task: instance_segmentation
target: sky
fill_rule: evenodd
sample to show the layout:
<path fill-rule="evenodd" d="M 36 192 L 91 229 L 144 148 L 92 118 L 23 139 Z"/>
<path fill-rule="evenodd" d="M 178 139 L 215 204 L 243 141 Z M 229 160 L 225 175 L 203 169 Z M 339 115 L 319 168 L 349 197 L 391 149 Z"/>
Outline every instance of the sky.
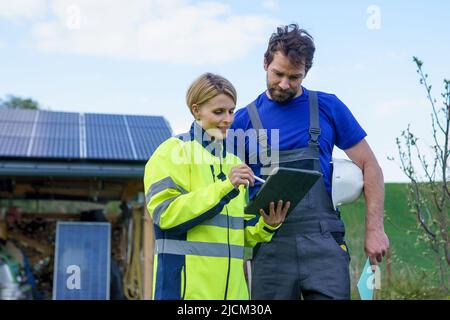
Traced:
<path fill-rule="evenodd" d="M 186 90 L 194 79 L 204 72 L 218 73 L 229 79 L 238 91 L 238 108 L 244 107 L 266 89 L 263 57 L 269 37 L 279 25 L 297 23 L 314 37 L 316 50 L 313 66 L 303 83 L 306 88 L 335 94 L 347 105 L 367 133 L 367 140 L 382 167 L 386 182 L 402 182 L 408 180 L 399 168 L 398 160 L 390 161 L 388 157 L 399 158 L 395 140 L 409 124 L 419 138 L 420 148 L 426 153 L 432 143 L 431 110 L 424 87 L 420 86 L 412 56 L 422 59 L 435 98 L 440 102 L 444 78 L 450 79 L 450 1 L 394 0 L 315 0 L 233 0 L 227 1 L 149 0 L 0 0 L 0 99 L 10 94 L 37 100 L 45 109 L 56 111 L 148 115 L 161 115 L 167 119 L 175 134 L 187 131 L 193 119 L 185 103 Z M 346 157 L 343 152 L 336 148 L 334 157 Z"/>

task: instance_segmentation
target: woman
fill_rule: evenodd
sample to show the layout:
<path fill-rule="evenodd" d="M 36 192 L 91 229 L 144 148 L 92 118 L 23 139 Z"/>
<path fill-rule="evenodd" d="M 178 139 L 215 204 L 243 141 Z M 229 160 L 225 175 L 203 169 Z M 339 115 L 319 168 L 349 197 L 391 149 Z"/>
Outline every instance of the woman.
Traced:
<path fill-rule="evenodd" d="M 187 104 L 195 119 L 188 134 L 170 138 L 160 145 L 146 165 L 144 180 L 148 211 L 153 219 L 155 234 L 155 254 L 153 293 L 154 299 L 249 299 L 248 290 L 244 274 L 243 263 L 245 247 L 252 247 L 258 242 L 270 241 L 273 233 L 284 220 L 289 204 L 278 203 L 276 209 L 272 202 L 269 215 L 261 210 L 261 217 L 251 216 L 244 216 L 246 186 L 255 182 L 250 168 L 231 153 L 226 152 L 225 143 L 226 132 L 233 120 L 236 101 L 236 91 L 229 81 L 218 75 L 207 73 L 201 76 L 192 83 L 186 95 Z"/>

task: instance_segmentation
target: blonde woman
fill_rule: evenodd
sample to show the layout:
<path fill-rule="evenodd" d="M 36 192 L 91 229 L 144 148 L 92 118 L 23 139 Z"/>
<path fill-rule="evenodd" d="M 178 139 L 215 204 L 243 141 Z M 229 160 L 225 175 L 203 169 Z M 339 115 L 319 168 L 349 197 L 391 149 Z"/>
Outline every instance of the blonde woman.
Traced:
<path fill-rule="evenodd" d="M 246 186 L 254 184 L 253 171 L 233 154 L 226 152 L 225 139 L 228 130 L 233 120 L 236 103 L 236 90 L 230 82 L 221 76 L 209 73 L 205 73 L 195 80 L 187 91 L 186 102 L 194 118 L 190 131 L 186 134 L 170 138 L 161 144 L 146 164 L 144 182 L 148 211 L 153 219 L 155 234 L 155 253 L 153 299 L 216 299 L 248 299 L 249 295 L 244 273 L 243 263 L 245 247 L 252 247 L 258 242 L 270 241 L 274 232 L 284 220 L 290 204 L 279 202 L 276 207 L 272 202 L 269 215 L 262 211 L 252 216 L 244 215 L 244 207 L 246 203 Z"/>

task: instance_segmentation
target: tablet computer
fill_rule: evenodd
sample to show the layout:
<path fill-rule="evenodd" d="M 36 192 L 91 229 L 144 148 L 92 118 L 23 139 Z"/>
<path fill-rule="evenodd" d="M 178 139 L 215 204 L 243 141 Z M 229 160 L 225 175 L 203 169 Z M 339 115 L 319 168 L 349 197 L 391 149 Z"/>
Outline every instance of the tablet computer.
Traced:
<path fill-rule="evenodd" d="M 323 174 L 317 171 L 291 168 L 279 167 L 273 170 L 266 181 L 256 195 L 253 200 L 250 201 L 243 211 L 247 214 L 259 214 L 259 211 L 262 207 L 267 214 L 270 214 L 269 206 L 270 202 L 274 202 L 276 207 L 278 200 L 283 200 L 283 204 L 290 200 L 290 206 L 288 213 L 293 210 L 309 191 L 312 187 Z"/>

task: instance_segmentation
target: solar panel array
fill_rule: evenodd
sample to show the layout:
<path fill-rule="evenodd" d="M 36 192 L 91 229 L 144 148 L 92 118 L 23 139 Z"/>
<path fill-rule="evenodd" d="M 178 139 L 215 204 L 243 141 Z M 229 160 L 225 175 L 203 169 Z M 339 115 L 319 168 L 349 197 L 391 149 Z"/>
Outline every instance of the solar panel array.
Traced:
<path fill-rule="evenodd" d="M 85 114 L 36 110 L 26 110 L 0 109 L 0 157 L 62 158 L 67 159 L 131 160 L 146 161 L 160 144 L 171 136 L 171 130 L 166 120 L 160 116 L 140 116 L 85 113 Z"/>

